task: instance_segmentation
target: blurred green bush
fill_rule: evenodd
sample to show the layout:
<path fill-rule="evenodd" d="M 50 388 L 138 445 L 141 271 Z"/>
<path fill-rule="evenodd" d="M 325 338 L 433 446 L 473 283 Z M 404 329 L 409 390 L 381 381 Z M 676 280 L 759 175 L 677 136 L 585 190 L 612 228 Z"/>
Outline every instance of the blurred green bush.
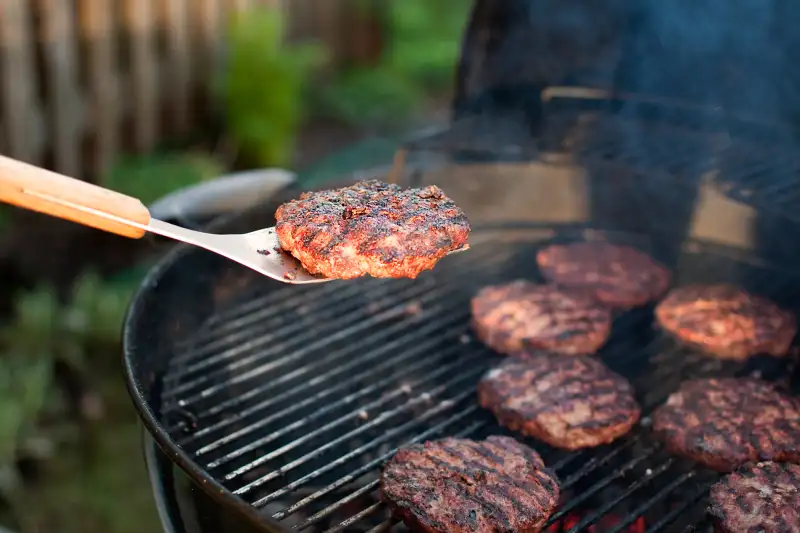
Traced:
<path fill-rule="evenodd" d="M 119 355 L 120 329 L 128 303 L 138 283 L 135 279 L 126 285 L 112 284 L 90 272 L 79 278 L 68 301 L 62 303 L 51 288 L 44 286 L 20 294 L 16 301 L 12 320 L 0 327 L 0 493 L 10 510 L 15 522 L 13 526 L 29 530 L 34 528 L 30 521 L 38 522 L 37 514 L 45 515 L 51 511 L 47 502 L 39 506 L 39 513 L 32 514 L 25 507 L 25 494 L 31 489 L 24 485 L 20 461 L 27 458 L 40 460 L 50 458 L 53 450 L 61 449 L 62 453 L 71 446 L 84 447 L 79 441 L 87 437 L 83 424 L 103 417 L 105 399 L 94 390 L 103 386 L 104 376 L 115 365 L 116 357 L 109 359 L 109 354 Z M 104 469 L 118 470 L 130 478 L 129 469 L 116 462 L 103 465 Z M 79 476 L 89 466 L 78 464 L 69 476 Z M 120 524 L 131 520 L 130 512 L 119 515 Z M 137 440 L 129 444 L 139 449 Z M 68 375 L 65 383 L 63 376 L 64 368 Z M 93 499 L 99 496 L 97 492 L 90 495 Z M 124 389 L 119 389 L 116 394 L 124 394 Z M 144 483 L 141 490 L 148 490 Z"/>
<path fill-rule="evenodd" d="M 222 105 L 227 132 L 242 157 L 251 167 L 289 166 L 294 150 L 294 143 L 307 110 L 306 93 L 312 71 L 323 63 L 326 57 L 324 48 L 312 43 L 289 45 L 284 42 L 284 22 L 281 12 L 273 8 L 261 7 L 233 19 L 227 35 L 228 52 L 225 67 L 217 84 L 217 93 Z"/>
<path fill-rule="evenodd" d="M 452 87 L 463 34 L 473 0 L 391 0 L 383 2 L 364 2 L 361 8 L 381 20 L 386 39 L 384 50 L 378 65 L 350 67 L 335 74 L 330 83 L 320 86 L 315 98 L 320 112 L 356 126 L 401 129 L 417 118 L 417 114 L 424 110 L 428 99 L 440 96 Z"/>

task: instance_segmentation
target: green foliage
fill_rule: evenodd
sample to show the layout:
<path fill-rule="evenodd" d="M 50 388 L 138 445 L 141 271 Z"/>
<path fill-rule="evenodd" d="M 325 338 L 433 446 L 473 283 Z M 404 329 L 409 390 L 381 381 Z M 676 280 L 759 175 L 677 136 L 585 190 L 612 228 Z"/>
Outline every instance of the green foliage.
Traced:
<path fill-rule="evenodd" d="M 428 90 L 442 90 L 448 88 L 453 81 L 463 35 L 466 25 L 472 0 L 394 0 L 387 3 L 390 39 L 386 61 L 395 71 L 399 72 Z"/>
<path fill-rule="evenodd" d="M 58 334 L 60 305 L 54 291 L 48 287 L 42 287 L 35 290 L 18 295 L 15 303 L 14 320 L 1 330 L 3 343 L 6 351 L 20 353 L 33 358 L 50 355 L 50 344 L 59 340 L 51 338 Z"/>
<path fill-rule="evenodd" d="M 140 199 L 143 203 L 148 204 L 176 190 L 218 177 L 225 172 L 220 163 L 210 156 L 202 154 L 178 154 L 166 153 L 122 158 L 110 171 L 103 182 L 104 186 Z"/>
<path fill-rule="evenodd" d="M 424 98 L 424 94 L 413 81 L 386 66 L 380 66 L 374 69 L 354 69 L 344 73 L 340 78 L 324 90 L 319 96 L 320 102 L 325 112 L 347 123 L 363 126 L 392 127 L 404 125 L 404 117 L 410 117 Z"/>
<path fill-rule="evenodd" d="M 87 357 L 99 352 L 107 352 L 118 343 L 120 329 L 133 287 L 109 286 L 94 274 L 86 274 L 76 282 L 72 298 L 68 304 L 60 303 L 52 289 L 44 287 L 19 295 L 15 303 L 14 319 L 0 329 L 0 342 L 2 346 L 0 357 L 0 468 L 7 469 L 23 439 L 31 436 L 35 429 L 38 416 L 44 407 L 52 388 L 52 364 L 57 358 L 67 361 L 76 367 L 87 367 Z"/>
<path fill-rule="evenodd" d="M 17 450 L 23 440 L 32 436 L 36 428 L 36 422 L 48 396 L 52 379 L 52 367 L 50 359 L 46 356 L 34 357 L 27 357 L 27 354 L 16 354 L 12 353 L 0 358 L 0 465 L 6 467 L 15 460 Z M 14 487 L 0 486 L 4 493 Z"/>
<path fill-rule="evenodd" d="M 74 340 L 90 348 L 95 346 L 104 347 L 118 342 L 122 324 L 128 304 L 138 282 L 128 286 L 109 284 L 93 273 L 87 273 L 77 280 L 70 303 L 61 310 L 64 327 Z"/>
<path fill-rule="evenodd" d="M 14 489 L 17 480 L 12 467 L 18 450 L 26 440 L 34 435 L 39 414 L 44 407 L 51 388 L 52 378 L 52 356 L 51 343 L 57 342 L 52 336 L 56 334 L 58 315 L 58 304 L 54 293 L 47 288 L 19 296 L 15 304 L 15 320 L 0 330 L 0 339 L 3 349 L 0 359 L 0 468 L 4 473 L 0 487 L 0 492 L 7 494 Z"/>
<path fill-rule="evenodd" d="M 46 482 L 29 487 L 19 496 L 25 516 L 31 524 L 27 529 L 17 528 L 24 533 L 36 531 L 60 533 L 138 533 L 162 531 L 154 506 L 145 468 L 141 456 L 141 437 L 139 424 L 122 379 L 121 372 L 117 371 L 101 376 L 95 375 L 107 408 L 107 414 L 102 426 L 93 436 L 91 461 L 86 460 L 85 445 L 77 440 L 60 442 L 58 452 L 48 463 Z M 37 501 L 37 506 L 29 506 L 30 501 Z"/>
<path fill-rule="evenodd" d="M 472 0 L 392 0 L 381 4 L 372 3 L 372 15 L 379 16 L 385 20 L 386 48 L 378 66 L 347 69 L 320 90 L 321 94 L 317 96 L 323 112 L 348 123 L 364 127 L 376 126 L 401 128 L 414 118 L 414 113 L 422 110 L 427 97 L 436 95 L 449 88 L 453 80 L 463 34 Z"/>
<path fill-rule="evenodd" d="M 0 206 L 0 235 L 7 230 L 10 224 L 10 218 L 11 210 L 6 206 Z"/>
<path fill-rule="evenodd" d="M 108 369 L 98 357 L 118 354 L 121 325 L 131 296 L 139 279 L 110 283 L 90 272 L 76 280 L 71 296 L 66 303 L 60 302 L 53 290 L 44 286 L 18 295 L 12 320 L 0 328 L 0 492 L 10 509 L 0 518 L 21 531 L 60 531 L 72 533 L 155 531 L 159 527 L 142 463 L 129 459 L 140 454 L 138 426 L 117 369 L 108 377 Z M 86 434 L 67 414 L 62 395 L 54 380 L 55 360 L 67 361 L 73 368 L 88 370 L 108 406 L 109 417 L 92 441 L 93 462 L 86 464 Z M 22 485 L 15 458 L 43 448 L 58 446 L 58 451 L 47 464 L 48 478 L 44 484 Z M 27 503 L 33 499 L 38 503 L 32 510 Z"/>
<path fill-rule="evenodd" d="M 256 166 L 287 166 L 291 160 L 296 136 L 305 114 L 305 93 L 312 69 L 322 64 L 325 57 L 324 50 L 315 44 L 286 45 L 283 41 L 283 21 L 280 11 L 268 8 L 258 8 L 235 18 L 230 27 L 227 43 L 229 47 L 226 67 L 218 87 L 219 97 L 223 105 L 229 134 L 245 159 Z"/>

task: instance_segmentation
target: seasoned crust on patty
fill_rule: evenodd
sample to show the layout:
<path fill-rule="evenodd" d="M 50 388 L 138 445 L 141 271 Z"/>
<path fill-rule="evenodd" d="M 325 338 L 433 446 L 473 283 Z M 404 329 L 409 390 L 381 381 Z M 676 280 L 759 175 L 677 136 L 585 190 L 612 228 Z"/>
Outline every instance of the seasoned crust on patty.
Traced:
<path fill-rule="evenodd" d="M 332 278 L 349 279 L 370 275 L 374 277 L 415 278 L 421 272 L 431 268 L 446 254 L 465 245 L 470 231 L 469 223 L 463 211 L 435 185 L 420 189 L 403 189 L 397 185 L 371 180 L 340 189 L 304 193 L 297 199 L 280 206 L 276 212 L 276 232 L 282 248 L 295 256 L 310 273 Z"/>
<path fill-rule="evenodd" d="M 714 518 L 716 530 L 722 533 L 732 533 L 756 531 L 766 533 L 800 533 L 800 466 L 788 463 L 759 462 L 746 465 L 737 471 L 725 476 L 710 489 L 710 501 L 709 514 Z"/>
<path fill-rule="evenodd" d="M 646 254 L 633 247 L 602 242 L 580 242 L 569 244 L 554 244 L 539 250 L 537 254 L 537 262 L 542 275 L 548 280 L 561 286 L 578 289 L 585 292 L 599 302 L 617 308 L 628 308 L 643 305 L 659 297 L 668 287 L 670 280 L 670 271 Z"/>
<path fill-rule="evenodd" d="M 510 437 L 490 436 L 486 440 L 478 441 L 467 439 L 447 438 L 401 448 L 387 464 L 382 473 L 380 483 L 382 498 L 399 518 L 414 531 L 444 533 L 472 532 L 477 533 L 495 533 L 501 531 L 538 532 L 557 507 L 560 492 L 557 477 L 544 466 L 540 456 L 533 450 Z"/>
<path fill-rule="evenodd" d="M 777 305 L 763 297 L 753 295 L 737 287 L 726 284 L 710 285 L 691 285 L 672 290 L 656 308 L 655 315 L 658 322 L 663 328 L 682 341 L 703 351 L 722 359 L 742 360 L 759 353 L 782 356 L 787 353 L 797 329 L 795 316 L 790 312 L 780 309 Z"/>
<path fill-rule="evenodd" d="M 633 388 L 627 380 L 607 368 L 598 360 L 589 356 L 564 357 L 545 353 L 539 353 L 508 359 L 487 373 L 480 382 L 478 388 L 479 404 L 493 413 L 504 427 L 541 440 L 555 447 L 571 450 L 607 444 L 627 433 L 639 419 L 640 409 L 635 397 Z"/>
<path fill-rule="evenodd" d="M 669 396 L 667 402 L 655 410 L 652 417 L 654 434 L 663 441 L 671 452 L 688 457 L 719 471 L 730 471 L 747 462 L 761 460 L 800 461 L 800 402 L 781 392 L 768 382 L 750 378 L 723 378 L 718 379 L 697 379 L 684 382 L 677 391 Z"/>
<path fill-rule="evenodd" d="M 561 289 L 553 285 L 541 285 L 522 280 L 517 280 L 506 284 L 490 286 L 481 289 L 471 301 L 472 325 L 477 337 L 485 344 L 499 353 L 512 354 L 529 349 L 543 349 L 566 355 L 585 354 L 593 353 L 605 343 L 610 333 L 612 319 L 610 311 L 602 307 L 586 296 L 567 289 Z"/>

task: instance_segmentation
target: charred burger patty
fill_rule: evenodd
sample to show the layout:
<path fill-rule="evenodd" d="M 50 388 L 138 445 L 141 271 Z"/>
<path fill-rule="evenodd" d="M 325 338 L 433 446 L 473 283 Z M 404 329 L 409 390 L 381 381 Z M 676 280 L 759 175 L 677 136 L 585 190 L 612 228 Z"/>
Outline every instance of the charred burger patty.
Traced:
<path fill-rule="evenodd" d="M 770 462 L 760 462 L 746 465 L 737 471 L 725 476 L 717 483 L 711 487 L 709 514 L 714 518 L 717 531 L 724 533 L 732 533 L 756 531 L 766 533 L 800 533 L 800 466 L 794 464 Z"/>
<path fill-rule="evenodd" d="M 383 469 L 380 484 L 381 496 L 404 523 L 415 531 L 443 533 L 471 532 L 476 533 L 495 533 L 500 531 L 537 533 L 557 507 L 560 491 L 556 476 L 546 469 L 539 455 L 533 450 L 510 437 L 490 436 L 484 441 L 450 438 L 410 446 L 399 450 Z"/>
<path fill-rule="evenodd" d="M 467 243 L 470 227 L 466 215 L 437 186 L 431 186 L 421 189 L 403 189 L 397 185 L 371 180 L 340 189 L 306 193 L 294 200 L 280 206 L 276 212 L 276 232 L 282 248 L 296 257 L 309 272 L 331 278 L 350 279 L 368 275 L 375 277 L 416 278 L 420 272 L 432 268 L 443 256 Z"/>
<path fill-rule="evenodd" d="M 642 305 L 657 298 L 667 289 L 670 279 L 670 271 L 644 253 L 632 247 L 601 242 L 582 242 L 564 245 L 550 245 L 537 252 L 537 262 L 542 275 L 550 281 L 562 286 L 581 290 L 599 302 L 617 308 L 628 308 Z"/>
<path fill-rule="evenodd" d="M 640 409 L 635 399 L 633 389 L 629 382 L 606 367 L 599 361 L 589 356 L 564 357 L 550 354 L 532 354 L 524 358 L 511 358 L 488 372 L 478 385 L 479 404 L 493 412 L 502 425 L 560 448 L 572 450 L 609 443 L 628 432 L 639 419 Z"/>
<path fill-rule="evenodd" d="M 719 379 L 697 379 L 684 382 L 653 414 L 653 430 L 671 452 L 686 456 L 719 471 L 730 471 L 747 462 L 761 460 L 800 461 L 800 402 L 778 390 L 767 382 L 750 378 L 723 378 Z"/>
<path fill-rule="evenodd" d="M 710 354 L 723 359 L 742 360 L 759 353 L 781 356 L 786 354 L 796 333 L 796 320 L 792 313 L 781 309 L 774 303 L 762 297 L 756 296 L 731 285 L 718 284 L 714 285 L 690 285 L 671 291 L 655 310 L 656 319 L 661 326 L 681 340 Z"/>
<path fill-rule="evenodd" d="M 521 279 L 507 284 L 484 287 L 471 301 L 472 325 L 478 338 L 485 344 L 499 353 L 512 354 L 529 349 L 543 349 L 568 355 L 593 353 L 604 344 L 610 333 L 612 319 L 610 311 L 601 307 L 589 298 L 573 291 L 560 289 L 553 285 L 538 285 Z"/>

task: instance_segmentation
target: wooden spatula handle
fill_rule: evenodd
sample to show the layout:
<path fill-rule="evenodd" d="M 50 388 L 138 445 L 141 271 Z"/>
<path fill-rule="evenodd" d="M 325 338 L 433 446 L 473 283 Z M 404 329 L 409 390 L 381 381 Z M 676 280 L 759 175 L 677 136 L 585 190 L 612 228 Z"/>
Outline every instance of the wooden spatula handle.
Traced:
<path fill-rule="evenodd" d="M 150 220 L 149 211 L 139 200 L 95 185 L 62 175 L 0 155 L 0 201 L 123 236 L 133 238 L 140 238 L 146 233 L 144 229 L 130 225 L 129 222 L 147 225 Z"/>

